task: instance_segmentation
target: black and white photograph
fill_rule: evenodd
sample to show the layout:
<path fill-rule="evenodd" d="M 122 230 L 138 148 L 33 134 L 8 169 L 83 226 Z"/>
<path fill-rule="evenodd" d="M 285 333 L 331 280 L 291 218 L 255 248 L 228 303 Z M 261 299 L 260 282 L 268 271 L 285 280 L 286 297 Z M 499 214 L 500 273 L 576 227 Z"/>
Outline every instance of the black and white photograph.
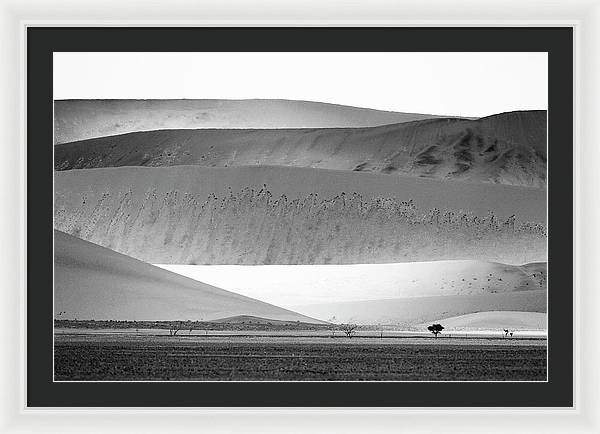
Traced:
<path fill-rule="evenodd" d="M 53 274 L 53 382 L 547 382 L 548 375 L 548 291 L 569 288 L 548 288 L 548 56 L 546 52 L 54 52 L 53 59 Z"/>

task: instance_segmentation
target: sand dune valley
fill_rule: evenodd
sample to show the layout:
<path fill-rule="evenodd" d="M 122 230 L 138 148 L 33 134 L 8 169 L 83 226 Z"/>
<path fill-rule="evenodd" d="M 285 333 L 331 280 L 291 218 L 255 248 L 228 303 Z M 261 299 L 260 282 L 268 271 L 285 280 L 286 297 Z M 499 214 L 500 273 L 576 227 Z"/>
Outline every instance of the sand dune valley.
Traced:
<path fill-rule="evenodd" d="M 517 111 L 476 118 L 391 112 L 306 101 L 270 100 L 56 100 L 55 105 L 54 182 L 54 248 L 55 380 L 398 380 L 546 380 L 547 306 L 548 301 L 546 111 Z M 178 353 L 177 370 L 156 361 L 173 351 Z M 419 361 L 434 357 L 440 369 L 427 371 Z M 435 335 L 426 327 L 441 323 L 443 331 Z"/>

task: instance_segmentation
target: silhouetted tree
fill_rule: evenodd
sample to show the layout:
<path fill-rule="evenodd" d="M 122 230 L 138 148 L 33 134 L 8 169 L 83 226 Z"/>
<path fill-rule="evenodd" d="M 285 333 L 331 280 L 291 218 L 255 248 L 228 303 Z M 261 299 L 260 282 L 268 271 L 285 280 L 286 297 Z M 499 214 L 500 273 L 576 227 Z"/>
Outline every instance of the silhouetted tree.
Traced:
<path fill-rule="evenodd" d="M 351 338 L 355 333 L 357 328 L 357 325 L 355 324 L 343 324 L 341 327 L 347 337 Z"/>
<path fill-rule="evenodd" d="M 433 333 L 436 338 L 437 338 L 437 335 L 445 328 L 440 324 L 434 324 L 427 327 L 427 329 L 432 333 Z"/>

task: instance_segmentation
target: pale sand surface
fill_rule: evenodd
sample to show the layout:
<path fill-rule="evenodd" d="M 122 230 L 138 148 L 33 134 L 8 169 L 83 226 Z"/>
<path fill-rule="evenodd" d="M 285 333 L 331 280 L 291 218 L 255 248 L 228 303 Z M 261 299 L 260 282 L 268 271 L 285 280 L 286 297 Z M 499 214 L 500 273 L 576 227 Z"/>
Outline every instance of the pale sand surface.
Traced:
<path fill-rule="evenodd" d="M 547 290 L 528 290 L 504 293 L 481 295 L 458 295 L 402 298 L 303 305 L 294 306 L 294 310 L 316 318 L 327 319 L 335 316 L 339 322 L 352 322 L 360 324 L 384 324 L 395 325 L 401 328 L 437 321 L 443 323 L 444 319 L 473 313 L 489 311 L 514 311 L 547 313 Z"/>
<path fill-rule="evenodd" d="M 287 308 L 305 304 L 374 300 L 390 298 L 453 295 L 483 295 L 546 288 L 546 264 L 529 264 L 524 267 L 479 261 L 436 261 L 387 264 L 297 265 L 270 265 L 258 266 L 154 264 L 165 269 L 231 291 Z"/>
<path fill-rule="evenodd" d="M 507 329 L 512 332 L 519 330 L 531 331 L 536 330 L 543 331 L 547 330 L 547 314 L 539 312 L 498 311 L 497 311 L 491 311 L 487 312 L 480 312 L 431 321 L 434 323 L 443 323 L 444 327 L 449 330 L 494 330 Z"/>

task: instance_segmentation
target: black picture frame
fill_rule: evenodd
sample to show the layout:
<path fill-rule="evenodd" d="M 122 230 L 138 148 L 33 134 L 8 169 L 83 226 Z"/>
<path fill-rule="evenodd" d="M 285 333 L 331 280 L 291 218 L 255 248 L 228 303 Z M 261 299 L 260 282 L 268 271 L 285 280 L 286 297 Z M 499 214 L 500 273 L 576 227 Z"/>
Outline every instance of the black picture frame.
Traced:
<path fill-rule="evenodd" d="M 26 295 L 27 332 L 26 355 L 27 407 L 94 406 L 172 406 L 179 407 L 202 406 L 279 406 L 482 407 L 572 407 L 573 401 L 573 170 L 573 29 L 569 27 L 467 27 L 324 28 L 320 27 L 303 28 L 157 27 L 42 27 L 28 26 L 26 39 L 27 239 L 27 262 L 38 266 L 28 268 Z M 383 382 L 379 383 L 343 382 L 320 383 L 300 382 L 159 382 L 106 383 L 102 382 L 52 382 L 53 298 L 52 226 L 53 212 L 53 104 L 52 53 L 60 51 L 345 51 L 423 51 L 548 52 L 549 83 L 548 138 L 548 337 L 548 382 Z"/>

